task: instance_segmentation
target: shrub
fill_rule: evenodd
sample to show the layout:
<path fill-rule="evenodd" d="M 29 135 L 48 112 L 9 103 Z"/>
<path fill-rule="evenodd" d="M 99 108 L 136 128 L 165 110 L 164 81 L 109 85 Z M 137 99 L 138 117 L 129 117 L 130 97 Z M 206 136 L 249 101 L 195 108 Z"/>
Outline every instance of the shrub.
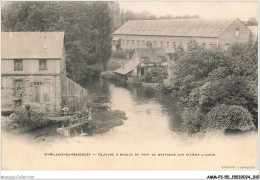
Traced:
<path fill-rule="evenodd" d="M 252 127 L 252 121 L 257 127 L 258 116 L 257 69 L 257 42 L 253 43 L 237 44 L 234 45 L 226 51 L 219 48 L 205 49 L 195 46 L 187 52 L 178 52 L 171 55 L 175 63 L 169 64 L 171 72 L 167 86 L 173 88 L 172 93 L 179 101 L 179 105 L 194 111 L 199 111 L 200 116 L 191 116 L 188 121 L 185 121 L 186 128 L 191 132 L 201 132 L 208 121 L 204 117 L 215 108 L 221 104 L 225 104 L 226 111 L 231 113 L 238 114 L 237 116 L 233 115 L 232 118 L 226 117 L 225 123 L 214 124 L 212 125 L 213 129 L 227 128 L 244 130 Z M 243 119 L 238 119 L 240 114 Z M 224 124 L 228 122 L 230 124 Z"/>
<path fill-rule="evenodd" d="M 155 67 L 157 68 L 153 68 L 151 71 L 151 75 L 153 79 L 154 77 L 154 82 L 161 83 L 163 83 L 163 79 L 166 79 L 167 77 L 167 69 L 163 67 Z"/>
<path fill-rule="evenodd" d="M 85 76 L 84 79 L 93 80 L 93 79 L 97 79 L 99 78 L 102 71 L 102 66 L 98 65 L 87 65 L 86 68 L 84 76 Z"/>
<path fill-rule="evenodd" d="M 46 118 L 47 114 L 39 113 L 29 110 L 20 110 L 22 111 L 17 111 L 11 114 L 9 117 L 10 118 L 12 122 L 11 121 L 11 126 L 18 128 L 26 128 L 31 129 L 40 128 L 46 126 L 47 124 Z"/>
<path fill-rule="evenodd" d="M 229 75 L 231 75 L 231 70 L 227 67 L 220 67 L 216 69 L 215 69 L 209 73 L 209 78 L 213 80 L 217 80 L 222 79 Z"/>
<path fill-rule="evenodd" d="M 208 129 L 212 130 L 213 129 L 220 129 L 224 130 L 228 129 L 235 130 L 239 130 L 243 131 L 255 128 L 253 121 L 252 115 L 249 112 L 249 111 L 241 106 L 233 105 L 229 105 L 223 104 L 215 107 L 211 109 L 211 111 L 207 114 L 205 124 L 207 128 Z"/>
<path fill-rule="evenodd" d="M 126 59 L 127 57 L 127 53 L 124 51 L 115 51 L 114 53 L 113 51 L 111 57 L 114 58 Z"/>
<path fill-rule="evenodd" d="M 152 74 L 150 72 L 146 72 L 143 78 L 145 82 L 152 82 Z"/>
<path fill-rule="evenodd" d="M 180 127 L 180 132 L 183 133 L 190 135 L 198 134 L 202 133 L 202 135 L 205 131 L 205 123 L 204 125 L 205 120 L 203 119 L 205 119 L 203 115 L 199 113 L 199 110 L 194 110 L 192 111 L 188 110 L 190 111 L 185 111 L 185 113 L 183 115 L 183 122 Z"/>
<path fill-rule="evenodd" d="M 110 80 L 114 80 L 115 78 L 115 73 L 112 71 L 105 71 L 101 73 L 100 77 L 104 79 Z"/>

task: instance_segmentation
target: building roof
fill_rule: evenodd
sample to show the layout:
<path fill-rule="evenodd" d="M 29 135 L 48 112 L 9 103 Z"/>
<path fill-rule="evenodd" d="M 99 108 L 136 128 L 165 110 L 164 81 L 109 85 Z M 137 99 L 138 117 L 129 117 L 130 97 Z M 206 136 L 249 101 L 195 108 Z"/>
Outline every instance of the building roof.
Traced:
<path fill-rule="evenodd" d="M 137 66 L 141 63 L 140 62 L 135 60 L 129 60 L 125 65 L 121 67 L 114 71 L 116 73 L 125 75 L 126 74 L 134 70 L 136 67 Z"/>
<path fill-rule="evenodd" d="M 159 63 L 163 61 L 163 60 L 168 61 L 169 59 L 169 58 L 165 51 L 161 48 L 136 48 L 135 50 L 140 61 L 141 62 L 146 64 L 147 63 Z M 144 61 L 143 58 L 148 58 L 148 61 Z"/>
<path fill-rule="evenodd" d="M 169 60 L 169 58 L 165 51 L 161 48 L 136 48 L 135 51 L 137 55 L 138 59 L 136 60 L 130 60 L 123 66 L 114 71 L 116 73 L 125 75 L 126 74 L 132 71 L 141 63 L 147 64 L 148 63 L 163 63 L 163 61 L 164 59 L 167 63 Z M 143 58 L 148 58 L 148 61 L 144 62 Z"/>
<path fill-rule="evenodd" d="M 250 30 L 255 36 L 258 36 L 258 26 L 247 26 Z"/>
<path fill-rule="evenodd" d="M 113 35 L 146 35 L 169 36 L 176 36 L 181 37 L 186 36 L 191 37 L 189 36 L 200 37 L 218 37 L 230 24 L 237 19 L 166 19 L 164 20 L 140 20 L 128 21 L 122 26 L 113 33 Z"/>
<path fill-rule="evenodd" d="M 55 59 L 57 58 L 61 58 L 62 56 L 63 47 L 64 39 L 64 32 L 2 32 L 2 42 L 1 46 L 2 58 L 5 59 L 15 59 L 19 58 L 24 59 L 30 59 L 51 58 Z"/>

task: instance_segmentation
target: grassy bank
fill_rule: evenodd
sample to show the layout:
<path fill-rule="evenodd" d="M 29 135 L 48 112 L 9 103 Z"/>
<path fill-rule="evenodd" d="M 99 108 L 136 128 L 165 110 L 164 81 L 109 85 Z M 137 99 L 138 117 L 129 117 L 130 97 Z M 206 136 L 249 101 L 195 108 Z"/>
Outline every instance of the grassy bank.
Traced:
<path fill-rule="evenodd" d="M 54 115 L 45 113 L 39 113 L 32 111 L 21 110 L 23 111 L 17 111 L 13 113 L 9 116 L 2 116 L 2 129 L 10 133 L 18 135 L 30 135 L 31 139 L 39 140 L 43 140 L 48 139 L 52 139 L 57 138 L 57 128 L 61 128 L 61 122 L 51 121 L 47 118 Z M 115 110 L 110 110 L 110 108 L 101 104 L 96 104 L 93 108 L 94 112 L 92 116 L 92 121 L 91 121 L 83 126 L 82 127 L 85 133 L 89 135 L 93 135 L 97 134 L 104 133 L 117 126 L 123 125 L 123 120 L 127 119 L 123 111 Z"/>

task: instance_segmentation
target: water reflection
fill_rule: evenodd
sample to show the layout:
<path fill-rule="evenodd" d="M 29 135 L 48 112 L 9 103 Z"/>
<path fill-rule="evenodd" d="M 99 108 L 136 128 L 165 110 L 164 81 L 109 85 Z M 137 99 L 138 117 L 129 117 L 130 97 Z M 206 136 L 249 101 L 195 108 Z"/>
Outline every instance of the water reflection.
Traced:
<path fill-rule="evenodd" d="M 158 132 L 165 131 L 169 133 L 172 131 L 176 132 L 179 128 L 182 121 L 179 109 L 176 105 L 176 100 L 172 97 L 159 92 L 154 89 L 149 87 L 145 87 L 129 85 L 122 86 L 117 84 L 113 84 L 109 82 L 100 80 L 100 81 L 91 82 L 86 83 L 85 87 L 95 103 L 112 103 L 112 109 L 116 109 L 120 110 L 125 111 L 128 118 L 128 122 L 124 125 L 131 131 L 135 132 L 139 130 L 143 133 L 148 133 L 149 129 L 145 130 L 138 127 L 141 122 L 143 126 L 150 127 L 154 133 L 158 131 Z M 164 130 L 159 128 L 163 126 L 166 127 Z"/>

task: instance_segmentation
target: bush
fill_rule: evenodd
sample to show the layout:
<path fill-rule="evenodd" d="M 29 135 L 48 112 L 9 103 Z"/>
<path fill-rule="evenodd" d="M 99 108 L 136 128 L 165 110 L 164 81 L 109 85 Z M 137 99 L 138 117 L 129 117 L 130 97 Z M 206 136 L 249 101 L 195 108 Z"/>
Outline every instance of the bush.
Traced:
<path fill-rule="evenodd" d="M 229 75 L 231 75 L 231 70 L 227 67 L 220 67 L 216 69 L 215 69 L 211 72 L 209 74 L 209 79 L 216 80 L 222 79 Z"/>
<path fill-rule="evenodd" d="M 155 67 L 157 68 L 153 68 L 151 71 L 151 75 L 153 79 L 154 77 L 154 81 L 158 83 L 163 83 L 163 79 L 166 79 L 168 74 L 167 73 L 167 69 L 163 67 Z"/>
<path fill-rule="evenodd" d="M 87 64 L 86 69 L 84 76 L 85 76 L 84 79 L 90 80 L 90 81 L 94 79 L 99 79 L 100 77 L 100 75 L 102 71 L 102 66 L 98 65 L 88 65 Z"/>
<path fill-rule="evenodd" d="M 114 58 L 127 59 L 127 52 L 123 51 L 116 51 L 112 53 L 111 57 Z"/>
<path fill-rule="evenodd" d="M 216 129 L 220 129 L 224 130 L 228 129 L 233 130 L 240 130 L 242 131 L 249 130 L 256 127 L 254 125 L 252 116 L 247 109 L 243 108 L 242 106 L 222 104 L 211 109 L 211 111 L 207 114 L 205 123 L 208 130 Z"/>
<path fill-rule="evenodd" d="M 146 82 L 157 83 L 163 83 L 163 79 L 166 79 L 167 77 L 167 69 L 163 67 L 156 67 L 152 69 L 151 69 L 149 73 L 149 71 L 145 73 L 144 77 L 144 81 Z"/>
<path fill-rule="evenodd" d="M 27 110 L 20 110 L 22 111 L 17 111 L 11 114 L 9 117 L 10 118 L 12 122 L 11 121 L 11 126 L 13 126 L 15 128 L 26 128 L 31 129 L 40 128 L 46 126 L 47 124 L 46 118 L 47 114 L 39 113 L 33 111 Z"/>
<path fill-rule="evenodd" d="M 205 118 L 209 113 L 213 113 L 220 104 L 225 104 L 225 108 L 221 106 L 223 111 L 231 113 L 233 117 L 222 117 L 225 123 L 213 124 L 211 129 L 221 129 L 225 128 L 245 130 L 252 127 L 252 121 L 257 128 L 258 116 L 257 69 L 257 42 L 253 43 L 235 44 L 226 51 L 219 48 L 205 49 L 194 46 L 193 49 L 186 52 L 179 51 L 176 53 L 172 54 L 173 60 L 175 63 L 170 64 L 169 68 L 172 72 L 168 78 L 167 88 L 168 87 L 172 88 L 172 93 L 179 101 L 179 105 L 194 111 L 198 111 L 201 116 L 192 116 L 184 123 L 189 132 L 202 132 L 204 126 L 207 127 L 206 123 L 211 122 Z M 238 118 L 240 114 L 242 118 Z M 221 120 L 220 118 L 215 121 Z"/>
<path fill-rule="evenodd" d="M 187 133 L 185 134 L 192 135 L 202 133 L 202 135 L 205 131 L 205 123 L 204 125 L 205 119 L 199 112 L 199 110 L 195 110 L 193 111 L 186 111 L 184 115 L 183 113 L 183 120 L 184 122 L 182 123 L 179 131 L 182 133 Z"/>
<path fill-rule="evenodd" d="M 116 76 L 114 72 L 112 71 L 105 71 L 101 73 L 100 77 L 104 79 L 110 80 L 114 80 Z"/>

